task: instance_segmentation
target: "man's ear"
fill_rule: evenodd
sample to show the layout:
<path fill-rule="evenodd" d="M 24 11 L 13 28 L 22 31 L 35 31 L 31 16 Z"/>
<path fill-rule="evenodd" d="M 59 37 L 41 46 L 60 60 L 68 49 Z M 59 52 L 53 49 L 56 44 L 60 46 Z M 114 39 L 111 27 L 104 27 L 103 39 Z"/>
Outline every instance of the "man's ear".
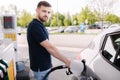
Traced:
<path fill-rule="evenodd" d="M 40 7 L 38 7 L 37 9 L 36 7 L 36 12 L 39 13 L 40 9 Z"/>
<path fill-rule="evenodd" d="M 38 13 L 38 8 L 36 8 L 36 12 Z"/>

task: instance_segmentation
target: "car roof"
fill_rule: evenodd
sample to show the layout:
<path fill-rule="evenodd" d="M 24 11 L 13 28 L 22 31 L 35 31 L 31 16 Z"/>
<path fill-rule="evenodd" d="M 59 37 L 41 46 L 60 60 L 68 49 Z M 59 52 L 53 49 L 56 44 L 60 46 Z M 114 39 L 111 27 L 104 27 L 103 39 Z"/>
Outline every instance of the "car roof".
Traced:
<path fill-rule="evenodd" d="M 120 31 L 120 26 L 115 26 L 117 27 L 108 28 L 103 30 L 99 35 L 105 35 L 111 33 Z"/>
<path fill-rule="evenodd" d="M 120 26 L 115 26 L 117 27 L 114 27 L 103 30 L 102 34 L 106 34 L 115 32 L 120 31 Z"/>
<path fill-rule="evenodd" d="M 113 24 L 109 26 L 109 28 L 116 27 L 116 26 L 120 26 L 120 23 L 115 23 L 117 24 Z"/>
<path fill-rule="evenodd" d="M 93 42 L 97 45 L 94 46 L 96 46 L 96 50 L 99 50 L 101 48 L 102 44 L 102 42 L 106 34 L 112 33 L 120 31 L 120 26 L 116 27 L 105 29 L 95 37 L 92 41 Z"/>

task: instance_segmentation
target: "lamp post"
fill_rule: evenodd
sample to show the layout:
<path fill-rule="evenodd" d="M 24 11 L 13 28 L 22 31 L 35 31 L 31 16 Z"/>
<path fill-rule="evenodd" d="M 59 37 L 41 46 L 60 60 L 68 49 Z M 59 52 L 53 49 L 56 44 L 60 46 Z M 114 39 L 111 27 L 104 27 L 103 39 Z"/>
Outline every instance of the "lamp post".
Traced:
<path fill-rule="evenodd" d="M 58 13 L 58 0 L 57 1 L 57 22 L 56 20 L 57 24 L 57 28 L 58 26 L 58 16 L 59 18 Z"/>

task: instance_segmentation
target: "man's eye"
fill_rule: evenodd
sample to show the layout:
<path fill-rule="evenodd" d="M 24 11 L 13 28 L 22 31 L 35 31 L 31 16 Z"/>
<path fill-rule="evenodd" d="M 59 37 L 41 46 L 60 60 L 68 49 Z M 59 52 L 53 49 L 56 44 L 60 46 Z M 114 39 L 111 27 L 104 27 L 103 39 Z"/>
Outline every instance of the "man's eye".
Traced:
<path fill-rule="evenodd" d="M 51 12 L 48 12 L 49 15 Z"/>

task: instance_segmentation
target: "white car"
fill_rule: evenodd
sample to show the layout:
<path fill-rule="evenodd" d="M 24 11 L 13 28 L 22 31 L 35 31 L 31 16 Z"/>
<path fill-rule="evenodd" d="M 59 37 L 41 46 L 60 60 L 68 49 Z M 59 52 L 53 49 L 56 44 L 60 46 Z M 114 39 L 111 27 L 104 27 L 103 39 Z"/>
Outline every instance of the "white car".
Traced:
<path fill-rule="evenodd" d="M 76 26 L 71 26 L 67 27 L 64 31 L 65 32 L 73 33 L 74 32 L 78 32 L 79 28 Z"/>
<path fill-rule="evenodd" d="M 93 71 L 100 79 L 101 80 L 120 80 L 120 26 L 117 27 L 106 29 L 93 39 L 93 41 L 91 41 L 91 42 L 88 46 L 88 47 L 83 50 L 78 57 L 78 60 L 82 60 L 85 59 L 86 61 L 86 65 L 90 67 Z"/>
<path fill-rule="evenodd" d="M 120 26 L 120 24 L 119 24 L 115 23 L 117 24 L 113 24 L 108 27 L 111 28 L 115 27 Z"/>

